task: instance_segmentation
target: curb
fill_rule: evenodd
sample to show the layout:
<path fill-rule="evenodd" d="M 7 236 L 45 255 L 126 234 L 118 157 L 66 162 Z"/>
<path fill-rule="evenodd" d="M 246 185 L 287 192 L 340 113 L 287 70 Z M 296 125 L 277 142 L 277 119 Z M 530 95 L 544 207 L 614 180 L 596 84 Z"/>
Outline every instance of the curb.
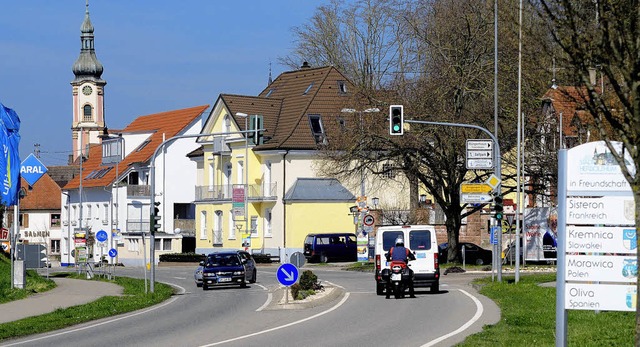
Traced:
<path fill-rule="evenodd" d="M 274 299 L 265 310 L 276 310 L 299 309 L 305 309 L 317 307 L 336 300 L 344 295 L 345 291 L 343 288 L 331 285 L 326 285 L 324 291 L 311 296 L 303 300 L 293 300 L 290 296 L 287 304 L 284 303 L 285 299 L 285 294 L 289 294 L 288 287 L 279 287 L 274 292 Z"/>

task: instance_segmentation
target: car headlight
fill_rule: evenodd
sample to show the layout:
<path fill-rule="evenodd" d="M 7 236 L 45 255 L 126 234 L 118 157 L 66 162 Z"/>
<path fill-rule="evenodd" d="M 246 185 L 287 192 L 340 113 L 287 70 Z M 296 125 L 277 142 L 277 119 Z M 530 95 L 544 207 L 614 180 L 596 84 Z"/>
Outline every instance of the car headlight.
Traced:
<path fill-rule="evenodd" d="M 245 272 L 243 271 L 235 271 L 234 270 L 233 275 L 244 275 Z"/>
<path fill-rule="evenodd" d="M 204 273 L 203 275 L 206 277 L 214 277 L 217 275 L 214 273 Z"/>

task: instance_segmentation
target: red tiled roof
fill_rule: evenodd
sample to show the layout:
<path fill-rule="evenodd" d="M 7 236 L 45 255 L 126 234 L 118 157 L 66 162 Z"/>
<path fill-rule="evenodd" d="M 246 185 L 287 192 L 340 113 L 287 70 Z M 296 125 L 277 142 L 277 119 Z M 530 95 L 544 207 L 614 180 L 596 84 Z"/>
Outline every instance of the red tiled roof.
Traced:
<path fill-rule="evenodd" d="M 29 189 L 29 185 L 24 178 L 21 178 L 21 186 L 24 190 L 26 194 L 20 201 L 20 208 L 24 210 L 60 210 L 61 206 L 61 189 L 55 181 L 46 173 Z"/>
<path fill-rule="evenodd" d="M 122 131 L 123 133 L 146 132 L 154 132 L 149 138 L 150 142 L 143 148 L 138 151 L 135 150 L 122 160 L 119 165 L 119 170 L 121 174 L 127 167 L 133 163 L 147 163 L 157 148 L 163 141 L 163 135 L 167 139 L 178 134 L 201 115 L 208 108 L 208 104 L 179 110 L 170 111 L 138 117 L 124 129 Z M 115 169 L 112 168 L 101 177 L 97 178 L 87 179 L 86 177 L 97 170 L 106 169 L 114 166 L 110 165 L 101 165 L 102 161 L 102 145 L 92 145 L 89 149 L 89 155 L 87 160 L 83 164 L 83 187 L 102 187 L 110 185 L 115 179 Z M 77 175 L 62 189 L 74 189 L 79 188 L 80 179 Z"/>
<path fill-rule="evenodd" d="M 586 89 L 572 86 L 561 86 L 549 89 L 544 95 L 542 99 L 549 102 L 555 111 L 556 116 L 559 118 L 562 112 L 562 128 L 564 136 L 577 136 L 577 128 L 571 124 L 574 116 L 578 116 L 583 124 L 588 124 L 591 122 L 588 113 L 585 113 L 584 108 L 586 93 Z"/>

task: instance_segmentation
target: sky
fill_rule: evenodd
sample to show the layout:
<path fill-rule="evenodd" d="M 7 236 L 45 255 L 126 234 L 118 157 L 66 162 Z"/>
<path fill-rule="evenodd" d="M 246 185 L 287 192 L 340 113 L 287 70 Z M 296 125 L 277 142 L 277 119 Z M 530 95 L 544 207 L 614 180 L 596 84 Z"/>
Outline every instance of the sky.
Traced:
<path fill-rule="evenodd" d="M 105 118 L 108 129 L 121 129 L 139 116 L 207 104 L 212 105 L 221 93 L 257 96 L 267 85 L 270 66 L 274 79 L 289 68 L 278 63 L 278 58 L 289 55 L 295 44 L 292 29 L 308 22 L 318 6 L 328 4 L 330 0 L 277 0 L 273 1 L 163 0 L 91 0 L 89 4 L 90 17 L 94 28 L 96 56 L 105 68 L 101 78 L 107 82 L 105 89 Z M 21 120 L 20 156 L 22 161 L 39 146 L 40 159 L 45 166 L 66 165 L 71 152 L 72 90 L 70 83 L 74 78 L 72 67 L 80 52 L 80 28 L 85 14 L 85 0 L 30 0 L 26 1 L 3 1 L 0 25 L 0 102 L 16 111 Z"/>

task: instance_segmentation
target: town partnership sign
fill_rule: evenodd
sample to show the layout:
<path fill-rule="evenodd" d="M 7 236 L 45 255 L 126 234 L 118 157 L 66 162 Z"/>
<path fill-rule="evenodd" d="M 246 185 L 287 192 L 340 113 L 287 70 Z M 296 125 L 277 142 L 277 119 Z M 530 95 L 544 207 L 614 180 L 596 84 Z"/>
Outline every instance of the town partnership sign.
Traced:
<path fill-rule="evenodd" d="M 612 142 L 614 153 L 606 145 L 604 141 L 584 144 L 568 150 L 561 150 L 559 154 L 558 191 L 558 204 L 559 208 L 558 225 L 560 242 L 558 246 L 558 278 L 556 310 L 556 346 L 566 346 L 567 309 L 585 310 L 636 311 L 637 299 L 637 243 L 635 221 L 635 205 L 631 189 L 620 168 L 616 156 L 623 158 L 630 175 L 636 175 L 630 156 L 624 151 L 621 142 Z"/>

